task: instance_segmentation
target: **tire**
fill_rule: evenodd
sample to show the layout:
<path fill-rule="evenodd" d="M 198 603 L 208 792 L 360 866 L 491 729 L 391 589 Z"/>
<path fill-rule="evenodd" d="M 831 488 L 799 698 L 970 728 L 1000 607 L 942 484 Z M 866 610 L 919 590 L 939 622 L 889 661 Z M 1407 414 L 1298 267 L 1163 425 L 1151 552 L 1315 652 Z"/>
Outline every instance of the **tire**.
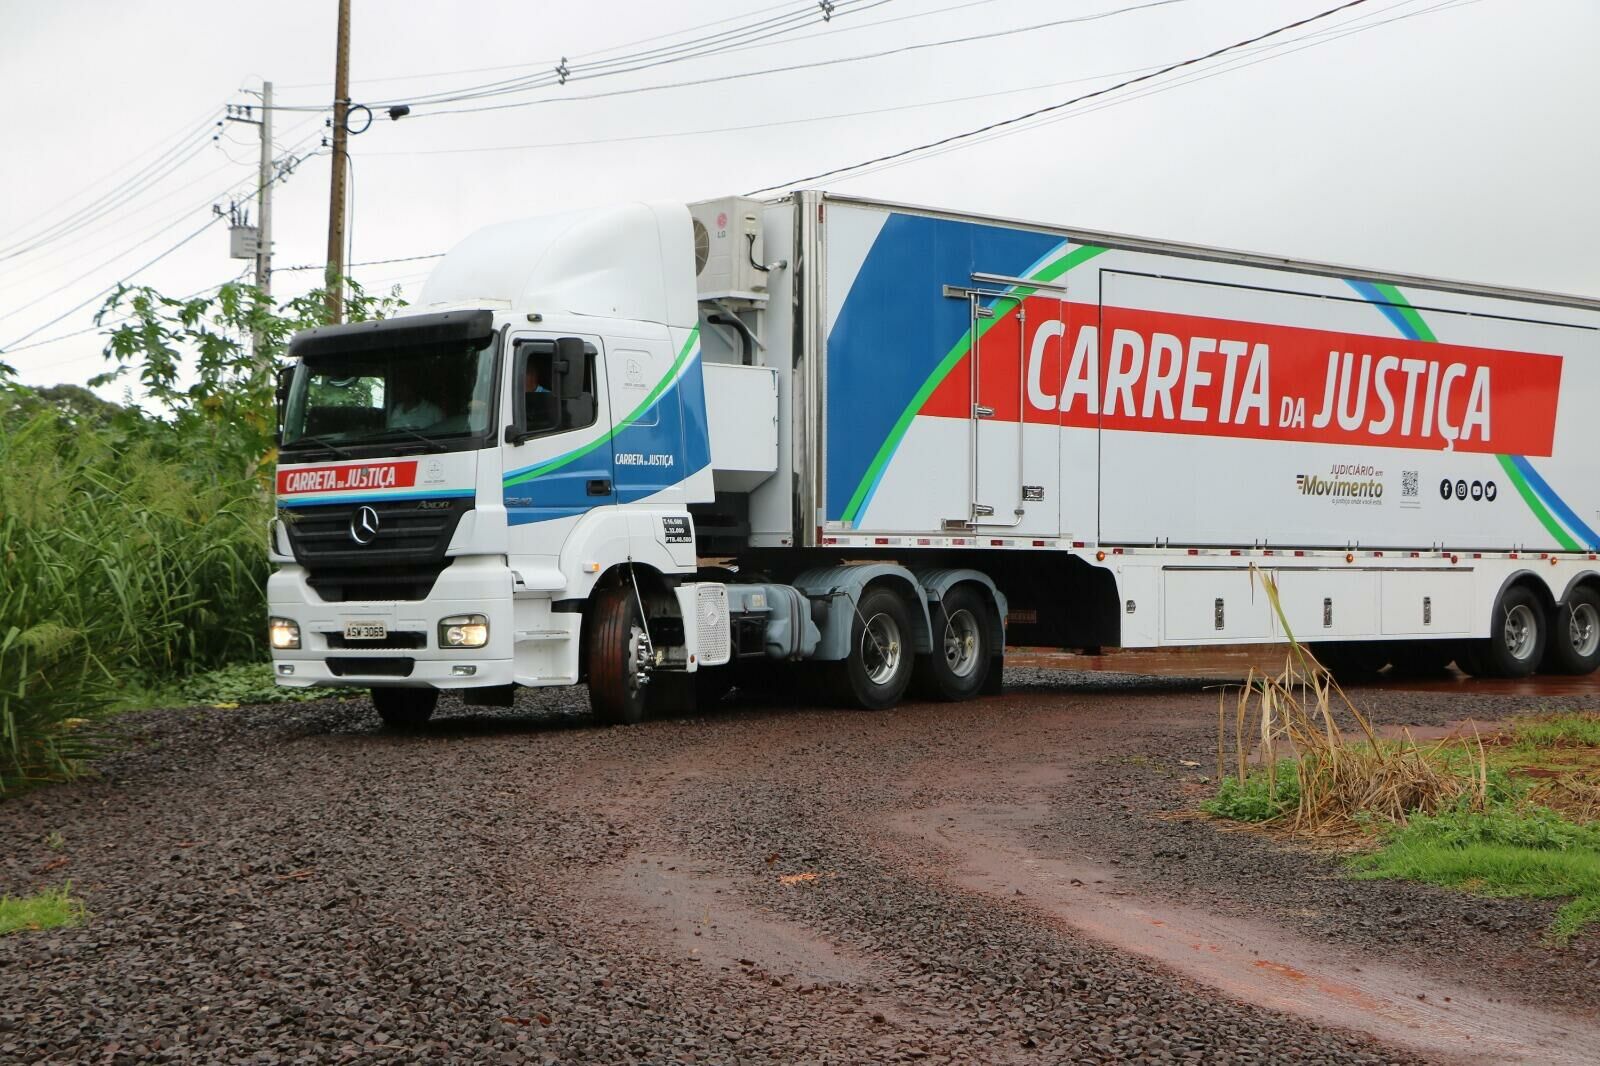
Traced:
<path fill-rule="evenodd" d="M 857 603 L 851 630 L 851 643 L 848 658 L 833 665 L 835 694 L 844 704 L 870 710 L 888 709 L 898 703 L 911 682 L 915 660 L 910 613 L 904 601 L 891 590 L 881 587 L 868 588 Z"/>
<path fill-rule="evenodd" d="M 646 717 L 649 687 L 640 680 L 639 657 L 645 630 L 632 589 L 613 588 L 596 595 L 586 632 L 589 695 L 592 710 L 601 721 L 608 724 L 639 724 Z"/>
<path fill-rule="evenodd" d="M 1600 668 L 1600 594 L 1590 587 L 1580 587 L 1572 591 L 1565 602 L 1557 608 L 1545 655 L 1545 668 L 1551 672 L 1575 675 L 1586 675 Z"/>
<path fill-rule="evenodd" d="M 1549 630 L 1549 620 L 1539 600 L 1530 589 L 1519 585 L 1504 590 L 1494 608 L 1488 640 L 1477 642 L 1469 661 L 1480 669 L 1470 671 L 1480 676 L 1507 678 L 1522 678 L 1534 673 L 1543 658 Z"/>
<path fill-rule="evenodd" d="M 916 657 L 914 683 L 919 694 L 927 698 L 952 702 L 970 699 L 983 691 L 995 651 L 993 644 L 992 613 L 985 596 L 968 586 L 956 588 L 930 608 L 933 650 L 931 654 Z"/>
<path fill-rule="evenodd" d="M 1316 643 L 1309 646 L 1311 653 L 1324 668 L 1341 682 L 1370 681 L 1376 677 L 1390 661 L 1389 648 L 1381 642 L 1365 641 L 1337 641 Z"/>
<path fill-rule="evenodd" d="M 411 731 L 421 728 L 431 717 L 437 705 L 439 693 L 435 688 L 391 688 L 384 687 L 370 689 L 372 702 L 383 724 L 387 729 L 398 732 Z"/>

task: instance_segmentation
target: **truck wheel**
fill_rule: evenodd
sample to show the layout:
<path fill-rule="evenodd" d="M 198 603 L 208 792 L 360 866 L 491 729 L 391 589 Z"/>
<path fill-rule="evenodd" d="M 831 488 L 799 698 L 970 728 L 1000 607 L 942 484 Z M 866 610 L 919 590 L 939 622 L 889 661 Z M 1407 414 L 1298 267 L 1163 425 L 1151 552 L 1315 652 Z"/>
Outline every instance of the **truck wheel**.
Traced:
<path fill-rule="evenodd" d="M 1538 667 L 1543 657 L 1548 635 L 1546 616 L 1540 603 L 1532 591 L 1521 585 L 1504 590 L 1494 609 L 1488 641 L 1476 642 L 1475 654 L 1467 657 L 1476 669 L 1469 671 L 1484 676 L 1507 678 L 1519 678 L 1531 675 Z"/>
<path fill-rule="evenodd" d="M 931 605 L 930 615 L 933 632 L 933 652 L 916 658 L 914 680 L 918 692 L 927 698 L 948 701 L 967 700 L 983 691 L 994 653 L 990 620 L 991 613 L 983 596 L 968 587 L 957 587 L 938 604 Z"/>
<path fill-rule="evenodd" d="M 418 729 L 430 719 L 436 707 L 439 693 L 435 688 L 372 688 L 370 693 L 373 704 L 385 728 L 396 731 L 406 731 Z"/>
<path fill-rule="evenodd" d="M 836 692 L 844 703 L 872 710 L 890 708 L 900 700 L 911 680 L 915 656 L 911 639 L 910 615 L 902 599 L 886 587 L 868 588 L 857 604 L 851 631 L 851 645 L 847 659 L 834 665 Z"/>
<path fill-rule="evenodd" d="M 1574 589 L 1564 604 L 1557 609 L 1546 653 L 1546 666 L 1553 672 L 1583 676 L 1600 668 L 1600 594 L 1588 587 Z"/>
<path fill-rule="evenodd" d="M 587 628 L 587 654 L 590 707 L 601 721 L 610 724 L 636 724 L 644 720 L 647 707 L 646 686 L 639 677 L 645 665 L 645 629 L 632 589 L 611 588 L 595 596 Z"/>

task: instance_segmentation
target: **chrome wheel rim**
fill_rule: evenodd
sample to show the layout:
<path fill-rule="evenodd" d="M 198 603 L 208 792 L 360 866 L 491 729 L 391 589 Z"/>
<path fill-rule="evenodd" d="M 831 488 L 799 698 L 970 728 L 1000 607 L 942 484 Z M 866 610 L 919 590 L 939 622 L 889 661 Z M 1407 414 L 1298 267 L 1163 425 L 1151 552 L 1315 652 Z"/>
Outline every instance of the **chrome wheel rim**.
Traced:
<path fill-rule="evenodd" d="M 1587 658 L 1593 656 L 1600 647 L 1600 611 L 1592 604 L 1580 603 L 1569 611 L 1569 637 L 1573 651 L 1580 657 Z"/>
<path fill-rule="evenodd" d="M 1503 639 L 1507 650 L 1515 660 L 1524 661 L 1531 657 L 1536 646 L 1538 633 L 1538 622 L 1532 608 L 1525 604 L 1519 604 L 1507 611 L 1503 625 Z"/>
<path fill-rule="evenodd" d="M 634 625 L 630 627 L 628 653 L 627 686 L 630 692 L 636 692 L 649 681 L 650 654 L 648 636 L 641 627 Z"/>
<path fill-rule="evenodd" d="M 899 626 L 893 617 L 885 613 L 876 613 L 865 621 L 859 653 L 868 680 L 875 685 L 885 685 L 895 677 L 900 667 L 903 646 Z"/>
<path fill-rule="evenodd" d="M 946 617 L 943 638 L 943 651 L 947 667 L 954 676 L 966 678 L 977 668 L 980 637 L 977 621 L 970 611 L 962 609 Z"/>

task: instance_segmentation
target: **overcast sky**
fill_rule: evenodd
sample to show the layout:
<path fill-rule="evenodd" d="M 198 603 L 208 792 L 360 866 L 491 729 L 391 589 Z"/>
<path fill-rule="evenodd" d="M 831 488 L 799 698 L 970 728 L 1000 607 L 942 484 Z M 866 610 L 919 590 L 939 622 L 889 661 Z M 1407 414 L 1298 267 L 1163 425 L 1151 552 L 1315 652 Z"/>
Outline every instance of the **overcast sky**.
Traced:
<path fill-rule="evenodd" d="M 569 84 L 476 103 L 539 102 L 500 111 L 431 115 L 424 104 L 396 123 L 379 111 L 369 131 L 352 138 L 354 262 L 430 254 L 493 221 L 633 198 L 706 199 L 798 178 L 1031 110 L 1254 35 L 1334 5 L 1334 0 L 835 0 L 839 12 L 752 47 L 614 77 L 581 79 L 585 64 L 818 8 L 801 0 L 557 3 L 522 0 L 353 0 L 352 99 L 405 99 L 547 71 L 566 55 L 575 77 Z M 1371 0 L 1276 41 L 1285 47 L 1245 53 L 1246 66 L 1179 84 L 1179 73 L 1065 112 L 1060 120 L 872 173 L 812 183 L 854 194 L 1377 268 L 1600 296 L 1600 68 L 1598 0 Z M 217 144 L 201 137 L 180 165 L 129 188 L 138 171 L 272 78 L 280 105 L 325 106 L 332 96 L 335 0 L 220 5 L 213 0 L 0 0 L 0 346 L 44 341 L 90 327 L 97 303 L 45 325 L 193 233 L 230 188 L 251 195 L 257 150 L 254 127 L 231 125 Z M 275 194 L 275 267 L 321 264 L 326 248 L 329 161 L 323 153 L 306 160 Z M 249 265 L 229 258 L 227 224 L 215 225 L 132 279 L 182 296 L 228 279 Z M 85 380 L 101 368 L 100 341 L 93 332 L 0 354 L 31 384 Z M 325 113 L 285 110 L 275 116 L 278 156 L 317 148 Z M 429 262 L 354 268 L 364 285 L 417 291 Z M 52 229 L 109 192 L 136 194 L 101 218 L 52 237 Z M 583 100 L 568 97 L 755 71 L 761 76 Z M 781 73 L 782 67 L 942 41 L 956 43 Z M 273 278 L 279 296 L 309 288 L 317 272 L 282 270 Z M 1147 4 L 1106 18 L 971 38 Z M 1215 73 L 1219 59 L 1186 75 Z"/>

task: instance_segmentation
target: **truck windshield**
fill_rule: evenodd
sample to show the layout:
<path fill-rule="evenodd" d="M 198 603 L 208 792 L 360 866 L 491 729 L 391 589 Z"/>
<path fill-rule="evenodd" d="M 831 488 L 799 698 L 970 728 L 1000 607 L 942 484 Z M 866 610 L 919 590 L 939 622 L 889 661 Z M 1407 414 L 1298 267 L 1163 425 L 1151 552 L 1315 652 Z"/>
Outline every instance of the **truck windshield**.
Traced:
<path fill-rule="evenodd" d="M 286 453 L 328 450 L 360 455 L 417 450 L 450 451 L 481 447 L 491 436 L 495 349 L 452 345 L 448 347 L 404 348 L 318 356 L 296 366 L 285 409 L 281 450 Z"/>

